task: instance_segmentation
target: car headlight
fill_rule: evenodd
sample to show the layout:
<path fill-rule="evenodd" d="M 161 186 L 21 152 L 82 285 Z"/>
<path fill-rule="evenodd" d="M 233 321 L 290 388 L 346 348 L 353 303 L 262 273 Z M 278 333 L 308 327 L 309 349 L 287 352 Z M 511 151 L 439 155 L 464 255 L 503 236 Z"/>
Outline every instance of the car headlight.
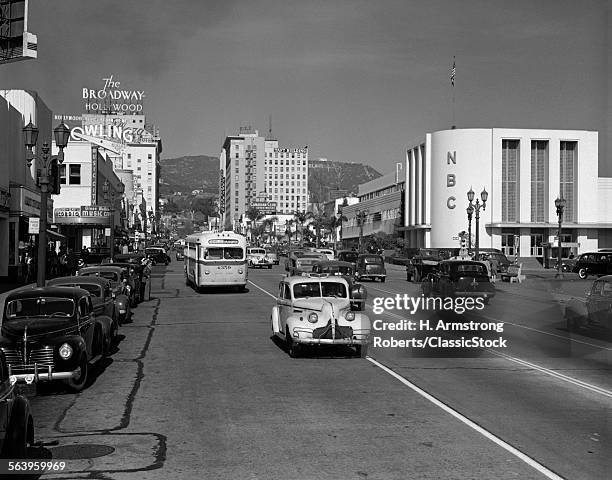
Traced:
<path fill-rule="evenodd" d="M 308 321 L 311 323 L 315 323 L 318 321 L 318 317 L 317 313 L 313 312 L 308 315 Z"/>
<path fill-rule="evenodd" d="M 130 285 L 126 285 L 126 287 L 125 287 L 127 292 L 130 293 L 131 291 L 131 287 Z"/>
<path fill-rule="evenodd" d="M 244 273 L 245 272 L 241 269 L 238 269 L 238 274 L 240 274 L 240 275 Z"/>
<path fill-rule="evenodd" d="M 67 360 L 71 357 L 73 353 L 73 349 L 72 348 L 68 343 L 65 343 L 60 346 L 59 350 L 59 354 L 60 356 L 63 360 Z"/>
<path fill-rule="evenodd" d="M 355 318 L 355 314 L 354 312 L 349 310 L 349 311 L 346 312 L 344 316 L 347 321 L 353 321 Z"/>

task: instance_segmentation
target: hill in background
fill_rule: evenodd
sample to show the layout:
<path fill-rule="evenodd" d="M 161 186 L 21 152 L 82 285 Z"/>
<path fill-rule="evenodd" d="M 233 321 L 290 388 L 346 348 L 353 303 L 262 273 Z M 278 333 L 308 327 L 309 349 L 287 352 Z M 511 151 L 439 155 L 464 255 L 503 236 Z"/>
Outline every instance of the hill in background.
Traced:
<path fill-rule="evenodd" d="M 179 192 L 186 196 L 195 190 L 199 190 L 204 196 L 217 195 L 218 191 L 219 159 L 215 157 L 203 155 L 187 156 L 161 160 L 161 167 L 160 192 L 162 196 L 167 197 Z M 312 201 L 317 202 L 328 200 L 331 191 L 339 190 L 344 191 L 348 194 L 352 193 L 357 194 L 359 184 L 367 182 L 381 176 L 379 172 L 367 165 L 324 160 L 309 160 L 309 188 Z"/>

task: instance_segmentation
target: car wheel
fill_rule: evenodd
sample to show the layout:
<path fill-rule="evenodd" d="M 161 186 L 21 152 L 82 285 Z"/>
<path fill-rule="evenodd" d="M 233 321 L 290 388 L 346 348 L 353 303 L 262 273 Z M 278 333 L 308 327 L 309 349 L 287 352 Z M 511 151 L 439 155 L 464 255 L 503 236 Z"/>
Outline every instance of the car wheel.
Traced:
<path fill-rule="evenodd" d="M 485 305 L 488 305 L 490 302 L 490 298 L 487 297 L 483 299 Z"/>
<path fill-rule="evenodd" d="M 88 369 L 89 365 L 85 354 L 83 354 L 79 363 L 80 370 L 80 375 L 76 378 L 71 378 L 65 381 L 68 387 L 71 391 L 76 392 L 82 391 L 85 387 L 88 377 Z"/>
<path fill-rule="evenodd" d="M 7 430 L 2 453 L 2 458 L 17 459 L 23 459 L 27 458 L 28 442 L 28 433 L 33 437 L 33 432 L 28 431 L 33 428 L 28 417 L 27 421 L 27 425 L 21 424 L 19 416 L 22 416 L 20 411 L 13 411 L 11 416 L 14 416 Z"/>
<path fill-rule="evenodd" d="M 291 358 L 298 358 L 300 355 L 300 346 L 298 343 L 294 342 L 291 335 L 289 331 L 289 328 L 287 326 L 285 336 L 286 345 L 288 353 Z"/>
<path fill-rule="evenodd" d="M 407 273 L 406 276 L 406 280 L 410 282 L 412 278 L 411 274 Z"/>
<path fill-rule="evenodd" d="M 268 265 L 268 269 L 272 269 L 272 265 Z"/>
<path fill-rule="evenodd" d="M 381 277 L 381 282 L 384 283 L 385 283 L 386 279 L 386 277 Z"/>
<path fill-rule="evenodd" d="M 588 276 L 588 274 L 585 268 L 580 268 L 578 272 L 578 275 L 580 279 L 586 279 Z"/>
<path fill-rule="evenodd" d="M 356 356 L 361 357 L 359 358 L 364 358 L 367 356 L 368 350 L 368 345 L 366 344 L 364 345 L 357 345 L 356 348 Z"/>

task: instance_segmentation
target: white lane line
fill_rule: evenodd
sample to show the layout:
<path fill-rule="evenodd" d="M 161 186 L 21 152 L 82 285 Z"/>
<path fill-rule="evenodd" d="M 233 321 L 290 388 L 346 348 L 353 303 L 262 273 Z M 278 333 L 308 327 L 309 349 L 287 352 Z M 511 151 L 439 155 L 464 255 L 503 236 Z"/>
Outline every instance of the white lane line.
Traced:
<path fill-rule="evenodd" d="M 521 324 L 513 323 L 514 322 L 503 321 L 487 315 L 476 314 L 476 316 L 492 321 L 506 324 L 532 331 L 542 334 L 551 336 L 581 344 L 582 344 L 604 350 L 612 351 L 612 348 L 576 339 L 570 337 L 548 332 Z"/>
<path fill-rule="evenodd" d="M 532 363 L 506 354 L 492 349 L 487 349 L 487 351 L 512 362 L 534 369 L 540 372 L 564 381 L 607 397 L 612 398 L 612 391 L 593 385 L 557 372 L 553 370 Z"/>
<path fill-rule="evenodd" d="M 536 370 L 540 372 L 553 377 L 557 379 L 599 394 L 607 397 L 612 398 L 612 392 L 601 387 L 596 386 L 554 371 L 545 367 L 508 355 L 492 349 L 484 349 L 502 358 Z M 249 280 L 248 282 L 272 298 L 276 299 L 275 296 L 256 284 Z M 387 311 L 383 314 L 403 320 L 406 318 L 392 312 Z M 372 308 L 371 305 L 365 304 L 369 307 Z"/>
<path fill-rule="evenodd" d="M 247 280 L 248 282 L 261 291 L 276 300 L 276 296 L 268 292 L 268 291 L 261 287 L 256 284 L 250 280 Z"/>
<path fill-rule="evenodd" d="M 463 423 L 521 460 L 525 463 L 550 479 L 559 480 L 563 480 L 563 478 L 543 465 L 474 422 L 431 395 L 386 366 L 368 356 L 366 359 L 429 401 L 438 407 L 451 415 Z"/>

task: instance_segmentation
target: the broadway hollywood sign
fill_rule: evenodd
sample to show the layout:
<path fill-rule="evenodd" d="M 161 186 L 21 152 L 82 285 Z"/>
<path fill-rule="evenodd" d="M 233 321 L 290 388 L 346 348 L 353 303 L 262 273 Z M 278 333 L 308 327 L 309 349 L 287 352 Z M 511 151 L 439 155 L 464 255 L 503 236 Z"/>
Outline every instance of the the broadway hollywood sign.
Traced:
<path fill-rule="evenodd" d="M 121 87 L 121 82 L 114 80 L 113 75 L 102 79 L 104 83 L 102 89 L 82 88 L 82 97 L 85 102 L 85 111 L 90 112 L 95 112 L 105 110 L 110 110 L 110 113 L 141 113 L 143 107 L 142 103 L 145 96 L 144 91 L 138 90 L 128 90 Z"/>

